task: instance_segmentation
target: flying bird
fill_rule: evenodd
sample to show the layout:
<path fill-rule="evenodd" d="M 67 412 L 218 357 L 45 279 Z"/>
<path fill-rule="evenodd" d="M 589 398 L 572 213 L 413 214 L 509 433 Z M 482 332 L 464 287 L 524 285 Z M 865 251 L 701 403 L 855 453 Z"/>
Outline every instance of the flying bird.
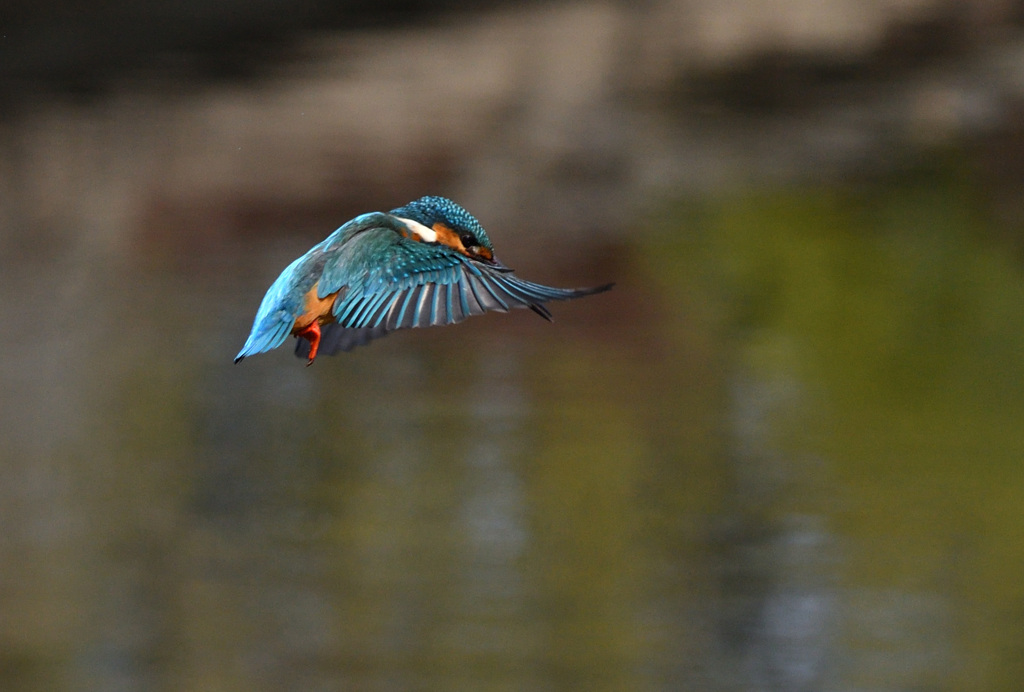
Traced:
<path fill-rule="evenodd" d="M 274 349 L 292 335 L 297 337 L 296 354 L 312 364 L 318 355 L 346 351 L 400 329 L 452 324 L 486 312 L 525 307 L 550 321 L 552 315 L 543 303 L 553 300 L 566 300 L 607 291 L 613 284 L 581 289 L 553 288 L 521 279 L 495 257 L 493 247 L 481 224 L 461 206 L 444 197 L 426 196 L 389 212 L 368 212 L 347 222 L 284 269 L 266 293 L 256 315 L 250 335 L 235 360 Z"/>

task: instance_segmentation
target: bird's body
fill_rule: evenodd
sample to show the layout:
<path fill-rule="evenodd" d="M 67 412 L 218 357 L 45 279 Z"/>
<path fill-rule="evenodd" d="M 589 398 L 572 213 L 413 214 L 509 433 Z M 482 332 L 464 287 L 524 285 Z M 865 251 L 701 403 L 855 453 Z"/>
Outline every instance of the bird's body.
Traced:
<path fill-rule="evenodd" d="M 269 288 L 258 311 L 250 335 L 235 361 L 276 348 L 291 334 L 300 338 L 295 352 L 312 363 L 319 353 L 332 354 L 350 349 L 399 329 L 449 324 L 492 310 L 507 311 L 513 307 L 528 307 L 547 319 L 551 316 L 542 303 L 551 300 L 565 300 L 608 290 L 612 285 L 577 290 L 553 288 L 522 280 L 494 258 L 491 242 L 477 220 L 456 203 L 441 197 L 424 197 L 388 213 L 372 212 L 352 219 L 289 265 Z"/>

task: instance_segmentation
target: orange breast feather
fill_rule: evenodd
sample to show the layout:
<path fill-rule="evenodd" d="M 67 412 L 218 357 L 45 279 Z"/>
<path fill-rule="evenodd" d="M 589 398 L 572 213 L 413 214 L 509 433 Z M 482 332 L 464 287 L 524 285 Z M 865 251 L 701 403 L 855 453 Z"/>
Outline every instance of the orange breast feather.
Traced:
<path fill-rule="evenodd" d="M 315 321 L 324 324 L 335 321 L 332 310 L 339 292 L 332 293 L 322 298 L 318 297 L 318 284 L 315 284 L 306 294 L 304 298 L 304 311 L 296 320 L 292 330 L 293 334 L 303 330 Z"/>

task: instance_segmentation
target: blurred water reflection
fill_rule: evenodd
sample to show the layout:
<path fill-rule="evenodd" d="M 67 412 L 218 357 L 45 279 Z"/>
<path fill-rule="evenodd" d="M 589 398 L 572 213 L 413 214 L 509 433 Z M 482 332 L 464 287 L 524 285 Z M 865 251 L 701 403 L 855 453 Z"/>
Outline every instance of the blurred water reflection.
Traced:
<path fill-rule="evenodd" d="M 8 327 L 0 332 L 0 690 L 770 690 L 1013 689 L 1022 671 L 1024 454 L 1024 282 L 1020 259 L 1019 131 L 995 145 L 977 138 L 899 155 L 853 136 L 863 169 L 820 180 L 821 160 L 795 153 L 778 175 L 751 185 L 742 175 L 663 192 L 664 203 L 650 203 L 635 187 L 665 163 L 632 169 L 621 148 L 628 137 L 598 69 L 567 96 L 553 83 L 533 91 L 489 51 L 495 27 L 481 25 L 457 56 L 435 56 L 442 74 L 480 51 L 491 60 L 493 100 L 442 99 L 436 123 L 395 108 L 388 126 L 373 117 L 375 105 L 402 103 L 409 85 L 400 55 L 374 89 L 359 81 L 308 88 L 308 74 L 247 90 L 233 85 L 183 97 L 130 89 L 96 105 L 30 103 L 28 119 L 0 124 L 0 317 Z M 554 307 L 554 326 L 525 313 L 487 316 L 450 328 L 405 332 L 308 368 L 284 350 L 231 365 L 264 289 L 282 267 L 351 213 L 400 204 L 459 168 L 503 259 L 529 277 L 558 286 L 619 282 L 612 293 Z M 696 163 L 697 177 L 796 140 L 815 113 L 774 121 L 773 145 L 751 146 L 763 123 L 746 114 L 723 162 L 651 126 L 634 155 Z M 583 55 L 602 53 L 619 13 L 545 7 L 558 22 L 528 21 L 522 35 L 545 37 L 585 16 L 592 30 Z M 554 179 L 564 182 L 518 220 L 510 211 Z M 372 114 L 351 133 L 333 108 L 339 103 Z M 398 153 L 363 179 L 357 173 L 387 142 Z M 480 96 L 482 87 L 455 78 L 444 93 Z M 365 37 L 345 46 L 369 61 L 374 43 Z M 521 151 L 519 135 L 543 131 L 533 150 Z M 611 206 L 619 211 L 594 230 L 589 224 Z M 438 52 L 426 41 L 411 47 L 413 57 Z"/>
<path fill-rule="evenodd" d="M 230 365 L 271 265 L 297 251 L 274 241 L 232 248 L 218 260 L 182 270 L 129 261 L 90 269 L 68 302 L 89 316 L 71 340 L 63 329 L 33 350 L 6 334 L 3 476 L 2 666 L 3 689 L 787 689 L 997 688 L 1015 676 L 1020 607 L 1020 435 L 1024 282 L 1011 248 L 994 236 L 962 168 L 944 163 L 874 184 L 734 194 L 669 208 L 635 244 L 619 247 L 618 292 L 559 309 L 555 326 L 522 314 L 482 318 L 454 328 L 401 334 L 308 369 L 284 351 Z M 5 267 L 5 309 L 46 300 L 34 276 L 53 274 L 58 262 L 42 258 Z"/>

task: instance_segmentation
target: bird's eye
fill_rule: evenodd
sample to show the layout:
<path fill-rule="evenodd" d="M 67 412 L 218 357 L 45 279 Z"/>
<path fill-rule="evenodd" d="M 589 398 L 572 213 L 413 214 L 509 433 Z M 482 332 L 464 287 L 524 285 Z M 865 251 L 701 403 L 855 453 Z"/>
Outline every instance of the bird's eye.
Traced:
<path fill-rule="evenodd" d="M 478 245 L 478 242 L 474 235 L 468 233 L 460 235 L 460 240 L 464 248 L 468 249 Z"/>

